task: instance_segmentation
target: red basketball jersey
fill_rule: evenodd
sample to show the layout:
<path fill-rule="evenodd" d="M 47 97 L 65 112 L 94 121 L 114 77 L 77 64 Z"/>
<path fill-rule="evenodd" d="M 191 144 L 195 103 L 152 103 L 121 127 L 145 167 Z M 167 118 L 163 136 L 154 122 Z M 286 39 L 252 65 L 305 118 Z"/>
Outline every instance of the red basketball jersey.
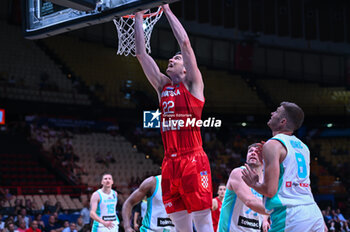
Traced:
<path fill-rule="evenodd" d="M 221 209 L 222 205 L 222 201 L 217 197 L 215 199 L 217 200 L 218 204 L 218 208 L 214 211 L 212 211 L 212 218 L 214 230 L 214 232 L 218 231 L 217 230 L 218 224 L 220 216 Z"/>
<path fill-rule="evenodd" d="M 183 82 L 179 84 L 175 85 L 168 84 L 163 87 L 161 94 L 160 108 L 162 113 L 161 118 L 161 131 L 165 154 L 165 156 L 170 156 L 178 153 L 180 154 L 186 152 L 202 147 L 202 140 L 200 131 L 200 127 L 196 126 L 196 122 L 201 119 L 202 110 L 205 102 L 198 99 L 191 94 L 184 85 Z"/>

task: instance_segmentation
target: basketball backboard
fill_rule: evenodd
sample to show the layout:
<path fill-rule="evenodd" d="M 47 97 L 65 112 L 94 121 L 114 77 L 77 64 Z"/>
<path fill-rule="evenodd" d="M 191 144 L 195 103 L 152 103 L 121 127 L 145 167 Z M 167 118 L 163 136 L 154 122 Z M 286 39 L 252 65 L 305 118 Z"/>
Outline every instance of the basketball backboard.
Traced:
<path fill-rule="evenodd" d="M 24 19 L 23 28 L 25 38 L 32 39 L 39 39 L 59 34 L 92 25 L 112 21 L 113 18 L 117 16 L 121 16 L 136 12 L 145 9 L 153 8 L 164 4 L 179 1 L 177 0 L 101 0 L 97 1 L 95 10 L 89 11 L 81 11 L 61 6 L 46 0 L 22 0 L 24 14 L 23 21 Z"/>

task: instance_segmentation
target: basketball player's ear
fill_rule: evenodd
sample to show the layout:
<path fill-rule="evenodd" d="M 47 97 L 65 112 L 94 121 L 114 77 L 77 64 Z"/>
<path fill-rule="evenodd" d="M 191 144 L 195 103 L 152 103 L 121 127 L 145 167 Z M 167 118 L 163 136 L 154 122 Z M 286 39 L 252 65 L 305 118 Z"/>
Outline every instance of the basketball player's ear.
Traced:
<path fill-rule="evenodd" d="M 280 122 L 282 123 L 280 124 L 286 125 L 287 123 L 287 119 L 286 118 L 282 118 Z"/>

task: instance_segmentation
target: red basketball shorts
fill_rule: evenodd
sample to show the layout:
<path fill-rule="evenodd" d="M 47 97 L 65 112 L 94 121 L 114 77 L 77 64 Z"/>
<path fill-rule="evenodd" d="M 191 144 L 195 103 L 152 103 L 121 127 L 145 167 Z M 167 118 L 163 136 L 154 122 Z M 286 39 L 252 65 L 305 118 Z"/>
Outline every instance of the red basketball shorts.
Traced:
<path fill-rule="evenodd" d="M 194 211 L 198 211 L 211 208 L 212 204 L 212 184 L 210 167 L 208 158 L 205 152 L 201 148 L 182 154 L 176 154 L 170 155 L 164 158 L 162 166 L 162 185 L 163 203 L 168 214 L 184 210 L 187 210 L 189 214 Z"/>

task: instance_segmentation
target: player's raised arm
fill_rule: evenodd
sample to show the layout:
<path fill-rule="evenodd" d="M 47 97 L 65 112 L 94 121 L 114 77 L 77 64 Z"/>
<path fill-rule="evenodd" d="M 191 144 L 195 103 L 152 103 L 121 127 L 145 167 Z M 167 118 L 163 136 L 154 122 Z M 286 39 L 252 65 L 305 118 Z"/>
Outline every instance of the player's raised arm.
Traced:
<path fill-rule="evenodd" d="M 240 168 L 235 168 L 231 173 L 229 179 L 228 187 L 234 191 L 237 195 L 237 196 L 247 207 L 260 214 L 264 214 L 267 215 L 265 208 L 263 205 L 262 201 L 258 197 L 254 196 L 252 192 L 249 187 L 245 184 L 244 183 L 242 179 L 242 171 L 244 171 Z"/>
<path fill-rule="evenodd" d="M 144 72 L 149 81 L 155 89 L 157 93 L 160 100 L 160 94 L 164 85 L 170 81 L 167 77 L 167 76 L 161 73 L 158 66 L 151 56 L 147 54 L 145 45 L 145 41 L 143 27 L 143 17 L 144 11 L 142 11 L 135 14 L 135 34 L 136 56 L 141 65 Z"/>
<path fill-rule="evenodd" d="M 246 165 L 247 169 L 243 170 L 243 179 L 247 185 L 251 187 L 261 194 L 267 197 L 271 198 L 277 193 L 278 187 L 278 181 L 280 169 L 280 161 L 281 157 L 285 157 L 286 150 L 280 142 L 276 140 L 270 140 L 264 144 L 263 151 L 263 155 L 265 166 L 264 179 L 262 183 L 259 182 L 256 174 L 252 172 L 252 170 Z"/>
<path fill-rule="evenodd" d="M 180 22 L 171 10 L 168 4 L 164 4 L 163 7 L 164 12 L 168 20 L 173 32 L 176 39 L 180 47 L 183 60 L 184 66 L 186 70 L 186 84 L 192 94 L 200 100 L 204 100 L 203 89 L 204 91 L 204 86 L 201 73 L 198 68 L 196 58 L 193 50 L 191 46 L 189 38 L 185 30 Z"/>
<path fill-rule="evenodd" d="M 125 231 L 129 232 L 130 231 L 135 231 L 131 228 L 130 221 L 132 209 L 135 205 L 142 201 L 142 199 L 146 196 L 151 196 L 154 191 L 156 184 L 156 178 L 153 176 L 146 179 L 141 183 L 140 187 L 135 190 L 128 198 L 123 205 L 122 211 L 122 215 L 124 223 L 124 227 Z"/>

